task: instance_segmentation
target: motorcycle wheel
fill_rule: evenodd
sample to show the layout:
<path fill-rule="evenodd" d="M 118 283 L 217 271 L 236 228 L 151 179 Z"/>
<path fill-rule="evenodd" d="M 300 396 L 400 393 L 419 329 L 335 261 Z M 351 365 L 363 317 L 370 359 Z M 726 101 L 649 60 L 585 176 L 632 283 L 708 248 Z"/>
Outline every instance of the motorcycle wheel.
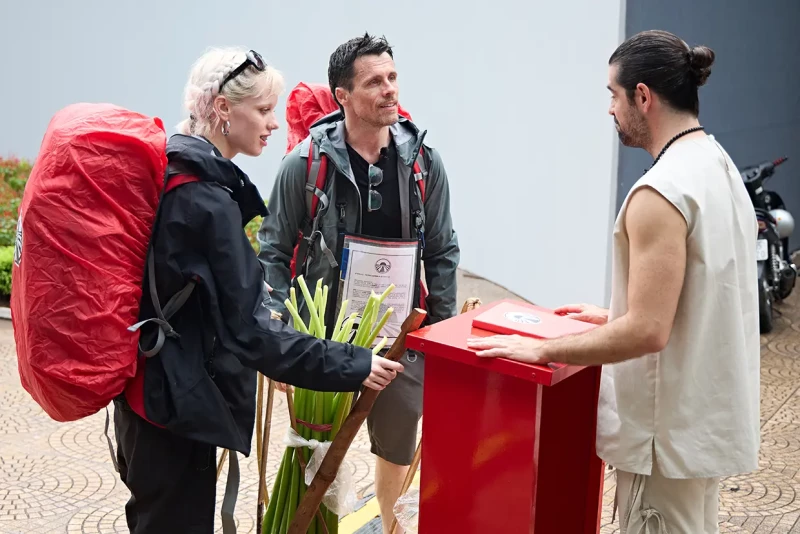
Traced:
<path fill-rule="evenodd" d="M 758 281 L 759 314 L 760 332 L 763 334 L 767 334 L 773 330 L 773 315 L 772 311 L 773 306 L 771 294 L 767 280 L 762 275 Z"/>

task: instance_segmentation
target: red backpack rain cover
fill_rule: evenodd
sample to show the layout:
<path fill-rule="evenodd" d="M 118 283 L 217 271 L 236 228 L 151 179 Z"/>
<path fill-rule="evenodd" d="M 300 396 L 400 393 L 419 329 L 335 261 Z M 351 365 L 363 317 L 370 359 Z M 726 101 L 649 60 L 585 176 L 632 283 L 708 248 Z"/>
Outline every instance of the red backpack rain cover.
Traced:
<path fill-rule="evenodd" d="M 166 135 L 162 121 L 108 104 L 74 104 L 58 112 L 50 122 L 24 192 L 20 208 L 12 276 L 11 308 L 21 383 L 48 415 L 58 421 L 71 421 L 96 413 L 124 390 L 127 381 L 136 374 L 139 333 L 127 330 L 138 318 L 146 256 L 166 170 Z"/>

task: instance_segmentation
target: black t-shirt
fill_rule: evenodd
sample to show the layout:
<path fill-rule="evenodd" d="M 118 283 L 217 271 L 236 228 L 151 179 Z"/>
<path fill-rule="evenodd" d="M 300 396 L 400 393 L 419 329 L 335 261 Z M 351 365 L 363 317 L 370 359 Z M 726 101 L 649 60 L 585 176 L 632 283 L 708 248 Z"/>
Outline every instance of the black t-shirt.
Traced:
<path fill-rule="evenodd" d="M 402 223 L 400 204 L 397 151 L 393 139 L 387 148 L 383 149 L 381 156 L 376 164 L 383 172 L 383 180 L 381 184 L 374 188 L 382 197 L 382 204 L 380 209 L 372 212 L 368 211 L 368 201 L 369 179 L 368 175 L 369 163 L 365 160 L 348 144 L 347 146 L 350 162 L 356 183 L 359 189 L 362 201 L 362 234 L 375 237 L 392 238 L 402 238 Z"/>

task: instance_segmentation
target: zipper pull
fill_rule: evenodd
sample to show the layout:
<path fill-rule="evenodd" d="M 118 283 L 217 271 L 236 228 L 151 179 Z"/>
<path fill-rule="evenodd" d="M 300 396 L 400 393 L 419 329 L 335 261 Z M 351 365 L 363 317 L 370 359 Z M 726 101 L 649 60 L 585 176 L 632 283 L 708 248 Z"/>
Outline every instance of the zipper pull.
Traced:
<path fill-rule="evenodd" d="M 340 203 L 336 205 L 339 209 L 339 222 L 342 226 L 344 224 L 345 220 L 346 213 L 345 212 L 346 203 Z"/>

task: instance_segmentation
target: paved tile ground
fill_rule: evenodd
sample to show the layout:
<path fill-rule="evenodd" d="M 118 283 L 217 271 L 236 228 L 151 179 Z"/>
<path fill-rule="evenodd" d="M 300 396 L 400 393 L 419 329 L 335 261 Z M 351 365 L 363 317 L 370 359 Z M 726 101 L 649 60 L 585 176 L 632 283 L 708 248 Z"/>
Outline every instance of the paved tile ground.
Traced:
<path fill-rule="evenodd" d="M 103 432 L 105 412 L 75 423 L 61 424 L 50 420 L 19 385 L 12 333 L 10 322 L 0 321 L 0 534 L 69 533 L 98 534 L 125 533 L 124 504 L 129 495 L 111 465 Z M 780 307 L 782 314 L 774 333 L 762 339 L 762 468 L 756 473 L 724 480 L 721 485 L 721 532 L 782 533 L 800 534 L 800 299 L 794 297 Z M 257 466 L 254 456 L 242 461 L 242 482 L 236 514 L 240 533 L 254 532 L 257 491 Z M 356 481 L 359 498 L 373 493 L 372 460 L 366 435 L 362 429 L 345 461 Z M 284 398 L 276 396 L 268 465 L 269 489 L 283 449 L 282 442 L 288 422 Z M 463 273 L 460 279 L 459 303 L 469 296 L 480 296 L 486 303 L 510 295 L 502 289 Z M 614 487 L 613 472 L 607 476 L 602 533 L 609 534 L 619 531 L 610 521 Z M 224 486 L 224 470 L 219 488 Z"/>
<path fill-rule="evenodd" d="M 19 384 L 11 322 L 0 320 L 0 534 L 78 533 L 87 534 L 127 533 L 123 507 L 129 495 L 113 468 L 104 434 L 105 411 L 77 422 L 63 424 L 51 421 Z M 251 457 L 241 459 L 242 478 L 236 512 L 240 534 L 255 532 L 258 468 L 254 452 Z M 373 494 L 373 461 L 364 424 L 346 458 L 345 465 L 353 475 L 359 498 Z M 267 470 L 269 492 L 284 449 L 282 443 L 288 427 L 288 414 L 285 399 L 281 394 L 276 394 Z M 479 296 L 486 302 L 513 296 L 502 288 L 462 271 L 459 278 L 459 303 L 471 296 Z M 221 532 L 219 512 L 227 469 L 220 476 L 216 531 Z M 113 418 L 113 405 L 108 409 Z"/>

